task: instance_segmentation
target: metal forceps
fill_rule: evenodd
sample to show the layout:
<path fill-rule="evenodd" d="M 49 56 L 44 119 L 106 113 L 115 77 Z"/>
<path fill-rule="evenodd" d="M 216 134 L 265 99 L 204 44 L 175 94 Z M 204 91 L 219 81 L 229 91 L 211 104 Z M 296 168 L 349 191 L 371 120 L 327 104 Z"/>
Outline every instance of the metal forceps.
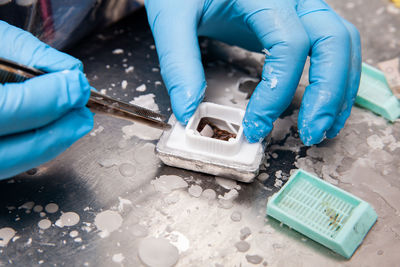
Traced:
<path fill-rule="evenodd" d="M 137 122 L 143 123 L 149 126 L 161 129 L 170 129 L 171 125 L 165 122 L 166 118 L 161 114 L 145 108 L 118 100 L 109 96 L 101 94 L 94 90 L 91 90 L 91 94 L 87 106 L 89 108 L 95 113 L 108 115 Z M 43 71 L 17 63 L 1 58 L 0 59 L 0 84 L 22 82 L 34 77 L 36 77 L 45 74 Z"/>

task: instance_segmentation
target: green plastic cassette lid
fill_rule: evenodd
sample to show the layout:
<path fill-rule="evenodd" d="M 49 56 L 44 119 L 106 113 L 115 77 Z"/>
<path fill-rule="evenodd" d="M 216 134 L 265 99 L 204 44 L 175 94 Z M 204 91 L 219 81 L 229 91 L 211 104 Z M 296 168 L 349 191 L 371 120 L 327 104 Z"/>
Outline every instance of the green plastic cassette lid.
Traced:
<path fill-rule="evenodd" d="M 390 89 L 386 79 L 384 73 L 377 69 L 367 64 L 363 63 L 362 68 L 361 78 L 359 90 L 356 98 L 355 103 L 360 106 L 368 109 L 382 116 L 390 121 L 394 121 L 400 117 L 400 102 Z"/>
<path fill-rule="evenodd" d="M 280 190 L 269 199 L 267 207 L 267 215 L 276 219 L 308 237 L 331 249 L 337 253 L 347 258 L 351 257 L 377 219 L 377 215 L 373 208 L 366 202 L 308 173 L 303 170 L 299 169 Z"/>

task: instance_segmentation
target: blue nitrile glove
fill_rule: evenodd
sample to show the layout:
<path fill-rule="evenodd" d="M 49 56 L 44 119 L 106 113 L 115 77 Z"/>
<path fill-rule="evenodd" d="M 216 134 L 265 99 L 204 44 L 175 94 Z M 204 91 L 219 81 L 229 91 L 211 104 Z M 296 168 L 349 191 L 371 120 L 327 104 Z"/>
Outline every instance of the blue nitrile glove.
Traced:
<path fill-rule="evenodd" d="M 162 75 L 169 92 L 174 113 L 181 123 L 186 124 L 203 98 L 206 85 L 197 36 L 199 35 L 211 37 L 232 45 L 237 45 L 250 50 L 261 52 L 265 47 L 269 51 L 266 58 L 261 81 L 255 90 L 249 102 L 243 123 L 245 135 L 250 142 L 256 142 L 263 138 L 271 131 L 273 123 L 291 102 L 308 54 L 311 58 L 310 81 L 303 98 L 298 121 L 298 127 L 302 141 L 308 146 L 321 142 L 325 136 L 331 138 L 337 135 L 350 113 L 359 85 L 361 62 L 359 33 L 354 26 L 340 17 L 323 0 L 163 0 L 145 0 L 149 21 L 155 40 L 160 62 Z"/>
<path fill-rule="evenodd" d="M 12 83 L 0 85 L 0 179 L 7 178 L 49 161 L 68 148 L 71 144 L 91 130 L 93 125 L 93 115 L 85 106 L 90 95 L 90 86 L 82 71 L 82 64 L 79 60 L 58 51 L 41 42 L 29 33 L 0 21 L 0 57 L 40 69 L 50 73 L 45 75 L 31 79 L 22 83 Z"/>

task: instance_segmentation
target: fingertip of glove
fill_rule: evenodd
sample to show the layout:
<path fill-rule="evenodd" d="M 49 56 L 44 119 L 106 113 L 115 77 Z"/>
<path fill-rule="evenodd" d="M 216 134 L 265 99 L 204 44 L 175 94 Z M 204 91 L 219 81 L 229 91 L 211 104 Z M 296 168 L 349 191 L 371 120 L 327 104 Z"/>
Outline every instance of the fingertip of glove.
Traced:
<path fill-rule="evenodd" d="M 345 124 L 346 121 L 350 115 L 350 111 L 352 110 L 348 109 L 350 110 L 345 110 L 343 113 L 339 114 L 334 124 L 329 130 L 327 133 L 327 137 L 331 139 L 337 136 L 343 128 Z"/>
<path fill-rule="evenodd" d="M 243 131 L 246 138 L 249 143 L 256 143 L 262 141 L 265 137 L 271 130 L 271 128 L 259 122 L 254 122 L 249 120 L 245 118 L 243 121 Z"/>
<path fill-rule="evenodd" d="M 79 119 L 77 131 L 76 131 L 78 139 L 90 132 L 93 129 L 94 123 L 93 113 L 87 108 L 83 108 L 74 110 L 76 117 Z"/>
<path fill-rule="evenodd" d="M 181 124 L 186 125 L 195 112 L 197 108 L 203 99 L 204 98 L 204 94 L 206 87 L 205 80 L 199 90 L 184 90 L 186 89 L 179 90 L 175 89 L 170 91 L 171 104 L 174 114 L 177 119 Z"/>
<path fill-rule="evenodd" d="M 84 71 L 83 64 L 81 61 L 73 57 L 68 55 L 71 58 L 67 61 L 71 61 L 66 64 L 67 69 L 75 70 L 78 70 L 82 72 Z"/>
<path fill-rule="evenodd" d="M 187 125 L 190 119 L 193 115 L 195 111 L 191 110 L 190 111 L 186 110 L 183 111 L 178 109 L 174 109 L 174 114 L 177 120 L 183 125 Z"/>
<path fill-rule="evenodd" d="M 91 87 L 88 81 L 83 72 L 79 70 L 66 70 L 59 72 L 64 75 L 68 86 L 67 87 L 68 92 L 71 105 L 76 108 L 85 106 L 89 99 Z"/>
<path fill-rule="evenodd" d="M 325 121 L 320 119 L 318 122 L 308 123 L 307 123 L 303 121 L 300 125 L 299 130 L 300 138 L 305 145 L 307 146 L 311 146 L 317 144 L 318 144 L 324 140 L 327 136 L 326 123 L 323 122 Z"/>
<path fill-rule="evenodd" d="M 342 128 L 343 128 L 343 124 L 342 126 L 336 125 L 334 125 L 328 132 L 327 130 L 327 135 L 326 133 L 327 138 L 331 139 L 337 136 Z"/>

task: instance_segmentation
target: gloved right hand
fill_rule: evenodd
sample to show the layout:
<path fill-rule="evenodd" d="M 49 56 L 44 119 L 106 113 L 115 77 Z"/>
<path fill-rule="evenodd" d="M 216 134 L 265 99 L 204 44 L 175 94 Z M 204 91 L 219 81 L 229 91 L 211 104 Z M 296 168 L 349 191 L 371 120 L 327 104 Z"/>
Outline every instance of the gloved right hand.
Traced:
<path fill-rule="evenodd" d="M 298 126 L 301 140 L 307 145 L 319 144 L 325 137 L 332 138 L 338 134 L 349 115 L 358 90 L 361 70 L 361 50 L 360 37 L 356 28 L 338 15 L 322 0 L 145 0 L 149 23 L 155 39 L 162 75 L 170 96 L 172 108 L 176 117 L 182 124 L 186 124 L 197 108 L 204 95 L 206 84 L 197 35 L 213 38 L 231 45 L 236 45 L 254 51 L 267 51 L 261 81 L 250 98 L 243 121 L 244 134 L 249 142 L 257 142 L 263 139 L 271 130 L 274 122 L 289 105 L 293 97 L 303 70 L 307 55 L 311 57 L 310 76 L 310 84 L 304 93 L 298 119 Z"/>
<path fill-rule="evenodd" d="M 0 21 L 0 57 L 48 72 L 48 74 L 37 77 L 21 83 L 0 84 L 0 179 L 7 178 L 49 161 L 64 151 L 73 143 L 92 129 L 93 125 L 93 114 L 85 107 L 90 95 L 90 86 L 82 71 L 82 62 L 68 55 L 50 47 L 36 38 L 31 34 L 4 22 Z"/>

